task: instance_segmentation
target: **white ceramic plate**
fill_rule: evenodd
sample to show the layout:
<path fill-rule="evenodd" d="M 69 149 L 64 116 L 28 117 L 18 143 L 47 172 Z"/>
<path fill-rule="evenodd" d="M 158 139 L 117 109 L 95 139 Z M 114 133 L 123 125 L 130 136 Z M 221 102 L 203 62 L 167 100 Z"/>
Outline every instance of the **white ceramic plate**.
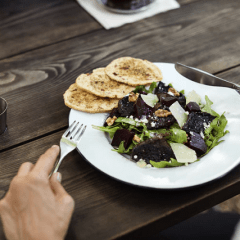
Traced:
<path fill-rule="evenodd" d="M 163 82 L 168 84 L 172 83 L 177 90 L 185 90 L 185 94 L 193 90 L 202 96 L 202 102 L 206 103 L 204 97 L 206 94 L 214 103 L 211 107 L 220 114 L 224 112 L 228 122 L 227 129 L 231 132 L 222 137 L 225 141 L 218 145 L 199 161 L 195 163 L 185 166 L 173 168 L 165 168 L 161 169 L 151 168 L 150 169 L 138 167 L 135 163 L 127 159 L 118 153 L 111 151 L 112 147 L 107 139 L 106 134 L 91 127 L 92 124 L 102 126 L 106 118 L 107 114 L 91 114 L 74 110 L 70 110 L 69 121 L 69 125 L 76 119 L 82 123 L 89 125 L 78 147 L 78 149 L 87 160 L 98 169 L 108 175 L 120 181 L 138 186 L 160 189 L 175 189 L 191 187 L 203 184 L 223 176 L 239 164 L 240 160 L 240 95 L 234 90 L 227 88 L 202 85 L 191 81 L 179 74 L 175 69 L 174 64 L 164 63 L 155 63 L 161 70 L 163 74 Z"/>

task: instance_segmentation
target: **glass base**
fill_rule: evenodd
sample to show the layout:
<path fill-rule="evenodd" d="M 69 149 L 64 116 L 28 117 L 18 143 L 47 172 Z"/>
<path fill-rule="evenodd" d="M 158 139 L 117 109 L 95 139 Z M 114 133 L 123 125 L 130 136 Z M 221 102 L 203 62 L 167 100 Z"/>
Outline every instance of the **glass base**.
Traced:
<path fill-rule="evenodd" d="M 109 10 L 110 11 L 118 13 L 135 13 L 146 10 L 149 6 L 151 4 L 156 1 L 154 0 L 98 0 L 99 3 L 105 6 L 105 8 Z"/>

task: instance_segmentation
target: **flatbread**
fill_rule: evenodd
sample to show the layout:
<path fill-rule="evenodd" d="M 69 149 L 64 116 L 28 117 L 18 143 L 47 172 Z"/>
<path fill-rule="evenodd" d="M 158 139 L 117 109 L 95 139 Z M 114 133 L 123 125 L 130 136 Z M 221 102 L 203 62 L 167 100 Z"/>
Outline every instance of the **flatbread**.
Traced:
<path fill-rule="evenodd" d="M 118 99 L 102 98 L 87 92 L 81 89 L 77 88 L 77 86 L 74 82 L 69 88 L 63 95 L 64 99 L 65 105 L 73 109 L 91 113 L 102 113 L 111 111 L 112 109 L 117 107 L 118 105 Z"/>
<path fill-rule="evenodd" d="M 116 98 L 122 99 L 120 98 L 122 98 L 134 89 L 134 87 L 115 81 L 110 79 L 106 73 L 104 68 L 99 68 L 94 70 L 92 74 L 88 75 L 86 74 L 82 74 L 78 77 L 76 81 L 77 87 L 82 89 L 83 90 L 91 93 L 101 97 Z"/>
<path fill-rule="evenodd" d="M 162 80 L 162 75 L 161 71 L 157 66 L 150 62 L 146 60 L 138 59 L 130 57 L 123 57 L 112 61 L 105 69 L 106 74 L 113 80 L 127 84 L 133 86 L 144 85 L 149 84 L 153 82 L 158 82 Z"/>

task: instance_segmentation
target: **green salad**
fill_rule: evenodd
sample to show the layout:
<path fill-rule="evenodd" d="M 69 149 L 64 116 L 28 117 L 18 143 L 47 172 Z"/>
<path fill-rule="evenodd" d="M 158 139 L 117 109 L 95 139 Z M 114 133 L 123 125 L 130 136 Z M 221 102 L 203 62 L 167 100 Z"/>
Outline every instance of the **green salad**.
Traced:
<path fill-rule="evenodd" d="M 112 110 L 105 122 L 103 126 L 93 126 L 93 128 L 107 133 L 112 140 L 113 151 L 123 154 L 127 154 L 141 167 L 154 167 L 159 168 L 180 166 L 199 161 L 201 157 L 205 155 L 213 148 L 223 141 L 221 138 L 229 132 L 225 129 L 227 124 L 227 120 L 224 114 L 219 114 L 212 109 L 213 102 L 206 95 L 204 104 L 202 103 L 201 98 L 195 91 L 191 91 L 186 97 L 184 91 L 185 90 L 177 91 L 171 84 L 167 85 L 162 82 L 157 83 L 153 82 L 148 90 L 143 86 L 139 86 L 132 92 L 119 101 L 118 108 Z"/>

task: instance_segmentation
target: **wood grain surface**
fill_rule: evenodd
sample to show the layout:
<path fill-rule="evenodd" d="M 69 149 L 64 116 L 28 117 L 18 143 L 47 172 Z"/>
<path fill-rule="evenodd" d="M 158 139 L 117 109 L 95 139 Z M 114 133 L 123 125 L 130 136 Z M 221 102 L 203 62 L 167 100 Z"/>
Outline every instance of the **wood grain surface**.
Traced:
<path fill-rule="evenodd" d="M 69 109 L 64 106 L 62 95 L 75 80 L 79 74 L 90 72 L 94 68 L 106 66 L 113 59 L 123 56 L 131 56 L 149 60 L 155 62 L 181 62 L 207 71 L 211 73 L 222 72 L 227 69 L 234 68 L 240 64 L 240 48 L 237 48 L 240 37 L 236 29 L 240 24 L 240 2 L 219 0 L 219 4 L 216 5 L 214 0 L 200 1 L 184 5 L 179 12 L 172 11 L 135 23 L 133 28 L 131 24 L 121 28 L 121 35 L 118 28 L 107 31 L 101 29 L 81 36 L 15 56 L 0 61 L 0 69 L 1 83 L 0 94 L 7 99 L 9 105 L 8 118 L 9 132 L 0 138 L 0 151 L 41 136 L 50 132 L 66 127 Z M 240 71 L 237 67 L 234 72 Z M 227 78 L 230 82 L 232 79 Z"/>
<path fill-rule="evenodd" d="M 51 1 L 45 0 L 43 1 L 39 0 L 31 1 L 15 0 L 13 1 L 1 1 L 0 6 L 0 59 L 23 53 L 27 51 L 69 39 L 96 30 L 101 29 L 108 34 L 108 33 L 92 16 L 79 6 L 79 4 L 74 0 L 55 0 Z M 183 5 L 187 3 L 194 2 L 194 0 L 179 0 L 179 4 Z"/>
<path fill-rule="evenodd" d="M 157 15 L 116 29 L 106 30 L 73 0 L 14 0 L 12 1 L 0 1 L 0 95 L 8 100 L 8 131 L 0 137 L 0 198 L 4 196 L 13 177 L 21 164 L 26 161 L 35 162 L 42 153 L 53 144 L 58 144 L 63 131 L 67 128 L 70 109 L 64 106 L 62 95 L 81 73 L 91 72 L 95 68 L 106 66 L 113 59 L 124 56 L 136 57 L 155 62 L 179 62 L 205 70 L 233 82 L 240 84 L 239 76 L 240 72 L 240 35 L 238 30 L 240 23 L 240 2 L 235 0 L 179 0 L 181 8 Z M 148 239 L 149 233 L 154 234 L 234 196 L 239 193 L 240 167 L 238 167 L 222 178 L 208 184 L 194 188 L 176 191 L 151 190 L 128 185 L 117 181 L 96 170 L 75 150 L 65 158 L 60 168 L 63 178 L 63 185 L 76 201 L 76 207 L 66 239 L 72 240 L 131 239 Z M 0 226 L 0 239 L 4 239 L 3 231 Z"/>
<path fill-rule="evenodd" d="M 75 200 L 76 204 L 71 225 L 66 239 L 73 240 L 88 239 L 86 240 L 107 239 L 116 239 L 123 237 L 127 239 L 140 239 L 140 236 L 147 236 L 151 233 L 156 233 L 176 223 L 184 220 L 237 194 L 240 186 L 240 167 L 236 168 L 226 176 L 209 184 L 185 190 L 172 191 L 162 190 L 154 190 L 136 187 L 115 180 L 98 171 L 84 159 L 79 155 L 77 151 L 74 151 L 65 158 L 59 170 L 63 176 L 63 185 L 67 191 Z M 35 163 L 38 157 L 49 147 L 53 144 L 57 144 L 63 132 L 59 132 L 15 148 L 11 150 L 0 153 L 1 164 L 0 173 L 0 187 L 2 196 L 7 190 L 11 179 L 17 172 L 18 167 L 25 161 L 29 161 Z"/>

